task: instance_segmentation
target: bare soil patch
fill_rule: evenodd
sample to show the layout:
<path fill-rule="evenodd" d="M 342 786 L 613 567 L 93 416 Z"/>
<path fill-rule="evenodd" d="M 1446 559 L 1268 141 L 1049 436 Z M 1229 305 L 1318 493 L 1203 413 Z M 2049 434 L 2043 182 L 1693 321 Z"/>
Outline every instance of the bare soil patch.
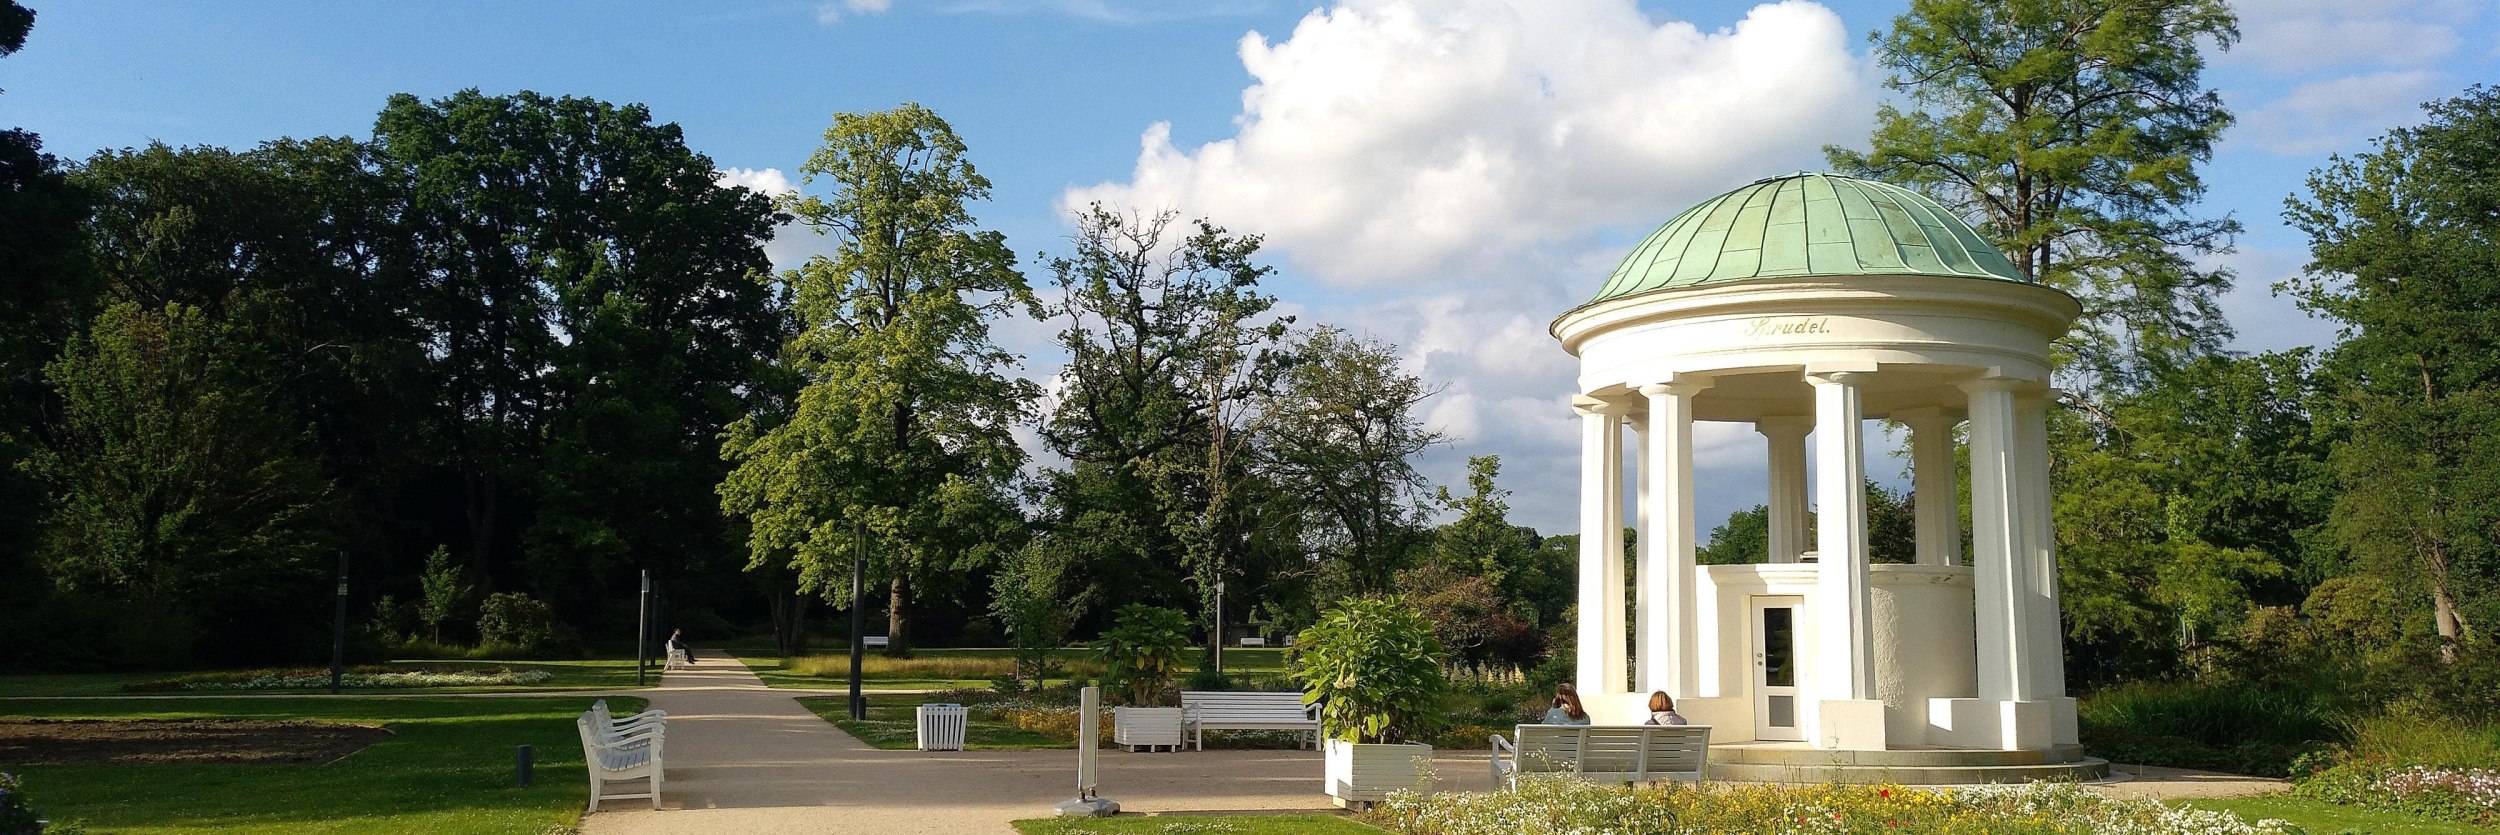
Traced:
<path fill-rule="evenodd" d="M 195 720 L 33 720 L 0 722 L 0 763 L 14 766 L 76 764 L 249 764 L 330 763 L 392 735 L 390 731 L 372 726 L 256 720 L 199 719 Z"/>

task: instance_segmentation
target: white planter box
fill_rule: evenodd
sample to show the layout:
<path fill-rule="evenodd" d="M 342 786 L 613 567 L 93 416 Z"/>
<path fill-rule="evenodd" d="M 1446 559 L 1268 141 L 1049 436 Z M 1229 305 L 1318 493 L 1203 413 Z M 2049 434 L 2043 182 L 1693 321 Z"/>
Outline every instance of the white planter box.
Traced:
<path fill-rule="evenodd" d="M 1355 744 L 1336 739 L 1325 741 L 1326 792 L 1342 808 L 1365 808 L 1396 790 L 1405 789 L 1427 792 L 1432 790 L 1433 776 L 1428 768 L 1433 746 L 1419 743 L 1393 744 Z"/>
<path fill-rule="evenodd" d="M 1166 745 L 1176 752 L 1184 740 L 1183 710 L 1177 707 L 1152 708 L 1148 707 L 1117 707 L 1115 711 L 1115 725 L 1114 742 L 1133 751 L 1141 747 L 1150 748 Z"/>

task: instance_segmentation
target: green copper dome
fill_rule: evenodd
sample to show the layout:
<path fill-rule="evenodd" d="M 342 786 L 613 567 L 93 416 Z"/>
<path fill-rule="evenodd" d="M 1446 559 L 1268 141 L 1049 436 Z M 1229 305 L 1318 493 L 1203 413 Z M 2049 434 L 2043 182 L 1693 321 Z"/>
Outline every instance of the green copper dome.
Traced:
<path fill-rule="evenodd" d="M 1750 279 L 1801 276 L 1926 275 L 2024 281 L 2005 256 L 1962 221 L 1926 197 L 1890 184 L 1829 174 L 1802 173 L 1756 181 L 1688 209 L 1652 232 L 1624 259 L 1592 302 L 1655 291 Z"/>

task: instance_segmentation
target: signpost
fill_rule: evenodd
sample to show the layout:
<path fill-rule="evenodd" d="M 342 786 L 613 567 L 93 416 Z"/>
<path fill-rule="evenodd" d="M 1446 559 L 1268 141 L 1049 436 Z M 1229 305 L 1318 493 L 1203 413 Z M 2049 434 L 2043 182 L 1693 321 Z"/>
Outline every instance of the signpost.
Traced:
<path fill-rule="evenodd" d="M 1225 582 L 1219 579 L 1215 587 L 1214 623 L 1212 632 L 1214 647 L 1213 659 L 1215 672 L 1219 674 L 1223 671 L 1223 652 L 1225 636 L 1223 630 L 1223 601 L 1226 588 Z"/>
<path fill-rule="evenodd" d="M 1100 701 L 1100 687 L 1088 685 L 1081 692 L 1081 707 L 1078 736 L 1078 797 L 1055 805 L 1055 813 L 1061 817 L 1105 817 L 1118 814 L 1120 807 L 1118 803 L 1098 796 L 1098 764 Z"/>

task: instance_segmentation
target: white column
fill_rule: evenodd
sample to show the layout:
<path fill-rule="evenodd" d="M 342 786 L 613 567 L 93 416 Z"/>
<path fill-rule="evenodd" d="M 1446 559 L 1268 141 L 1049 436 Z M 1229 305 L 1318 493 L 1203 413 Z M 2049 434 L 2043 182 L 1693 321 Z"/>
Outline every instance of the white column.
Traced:
<path fill-rule="evenodd" d="M 1877 698 L 1872 663 L 1871 607 L 1861 431 L 1863 415 L 1858 385 L 1865 372 L 1834 372 L 1808 376 L 1815 392 L 1817 431 L 1818 568 L 1814 616 L 1818 650 L 1815 663 L 1821 698 L 1828 700 L 1864 700 Z"/>
<path fill-rule="evenodd" d="M 1626 662 L 1623 611 L 1621 424 L 1608 404 L 1585 400 L 1577 404 L 1583 423 L 1583 466 L 1577 636 L 1577 683 L 1584 695 L 1624 692 Z"/>
<path fill-rule="evenodd" d="M 1652 481 L 1642 493 L 1639 576 L 1642 604 L 1640 623 L 1640 691 L 1663 691 L 1681 698 L 1698 694 L 1699 682 L 1695 553 L 1696 547 L 1692 442 L 1693 397 L 1710 385 L 1706 379 L 1648 385 L 1641 388 L 1648 401 L 1648 426 L 1641 451 L 1643 470 Z"/>
<path fill-rule="evenodd" d="M 1978 697 L 1983 700 L 2029 701 L 2033 692 L 2023 673 L 2031 629 L 2018 602 L 2027 583 L 2025 561 L 2017 558 L 2023 542 L 2021 497 L 2015 480 L 2024 468 L 2020 460 L 2017 411 L 2013 394 L 2021 381 L 2002 378 L 1984 378 L 1960 384 L 1968 396 L 1969 441 L 1972 470 L 1973 565 L 1977 650 Z"/>
<path fill-rule="evenodd" d="M 1768 562 L 1793 564 L 1806 548 L 1807 461 L 1805 437 L 1813 427 L 1813 418 L 1804 416 L 1768 416 L 1756 420 L 1756 430 L 1768 440 Z"/>
<path fill-rule="evenodd" d="M 2036 392 L 2017 396 L 2015 414 L 2020 467 L 2014 480 L 2022 498 L 2020 513 L 2026 586 L 2021 603 L 2029 628 L 2025 673 L 2033 698 L 2047 698 L 2065 695 L 2062 665 L 2062 628 L 2059 606 L 2055 544 L 2052 532 L 2053 511 L 2050 499 L 2050 465 L 2045 434 L 2049 392 Z"/>
<path fill-rule="evenodd" d="M 1916 539 L 1916 563 L 1927 565 L 1958 565 L 1961 561 L 1958 485 L 1952 432 L 1956 417 L 1939 407 L 1897 411 L 1891 416 L 1910 427 L 1912 438 L 1912 457 Z"/>

